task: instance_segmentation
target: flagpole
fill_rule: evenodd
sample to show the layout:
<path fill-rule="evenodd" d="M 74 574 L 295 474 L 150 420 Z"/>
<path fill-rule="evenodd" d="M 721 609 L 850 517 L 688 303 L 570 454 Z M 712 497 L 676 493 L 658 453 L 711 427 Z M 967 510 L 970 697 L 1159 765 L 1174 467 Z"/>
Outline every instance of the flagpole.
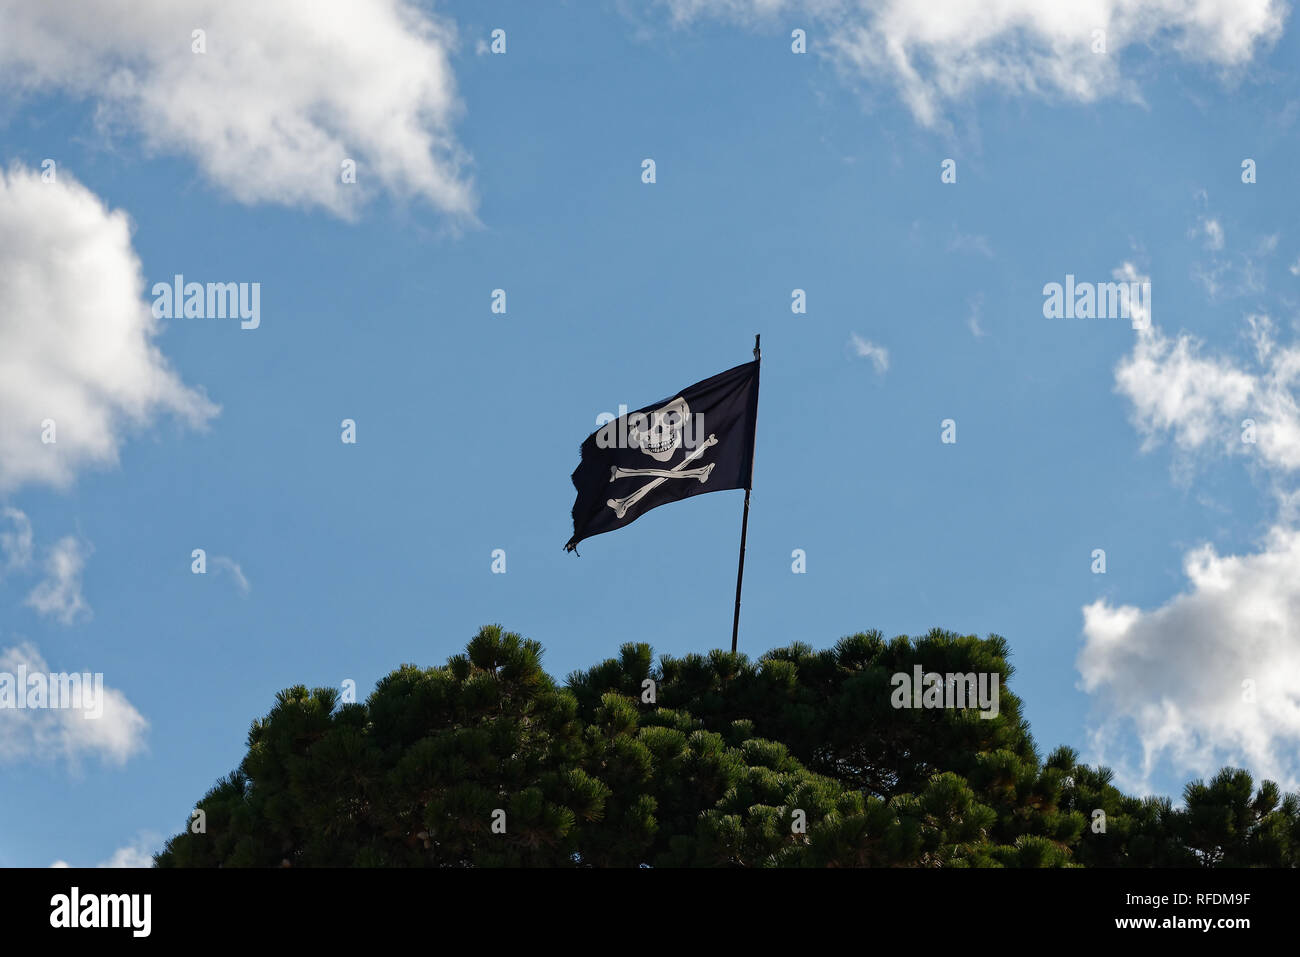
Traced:
<path fill-rule="evenodd" d="M 733 654 L 737 652 L 738 634 L 746 543 L 752 481 L 752 454 L 753 450 L 751 445 L 750 481 L 747 485 L 743 508 L 742 527 L 740 542 L 736 591 L 731 650 Z M 761 336 L 756 334 L 753 354 L 756 362 L 761 362 L 760 342 Z M 756 430 L 756 421 L 753 426 Z"/>

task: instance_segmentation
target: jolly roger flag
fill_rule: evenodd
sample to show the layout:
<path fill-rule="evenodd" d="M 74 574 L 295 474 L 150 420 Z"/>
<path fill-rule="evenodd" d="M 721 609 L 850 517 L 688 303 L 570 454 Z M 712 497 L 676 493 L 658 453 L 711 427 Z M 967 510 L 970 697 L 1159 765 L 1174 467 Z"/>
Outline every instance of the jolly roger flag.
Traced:
<path fill-rule="evenodd" d="M 572 552 L 583 539 L 623 527 L 657 506 L 708 492 L 751 488 L 760 363 L 756 360 L 728 370 L 688 387 L 659 402 L 617 418 L 588 437 L 581 446 L 581 460 L 571 477 L 577 493 L 572 513 L 575 532 L 564 548 Z"/>

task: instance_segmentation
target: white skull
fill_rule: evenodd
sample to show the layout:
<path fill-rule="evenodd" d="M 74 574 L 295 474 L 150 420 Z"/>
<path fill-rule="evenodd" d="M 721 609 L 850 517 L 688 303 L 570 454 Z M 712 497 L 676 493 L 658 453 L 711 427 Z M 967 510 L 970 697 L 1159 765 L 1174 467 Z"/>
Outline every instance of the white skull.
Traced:
<path fill-rule="evenodd" d="M 689 407 L 686 401 L 680 397 L 676 397 L 660 408 L 648 414 L 646 419 L 647 425 L 644 430 L 637 430 L 631 437 L 631 441 L 645 454 L 660 462 L 666 462 L 682 444 L 683 428 L 690 415 Z"/>

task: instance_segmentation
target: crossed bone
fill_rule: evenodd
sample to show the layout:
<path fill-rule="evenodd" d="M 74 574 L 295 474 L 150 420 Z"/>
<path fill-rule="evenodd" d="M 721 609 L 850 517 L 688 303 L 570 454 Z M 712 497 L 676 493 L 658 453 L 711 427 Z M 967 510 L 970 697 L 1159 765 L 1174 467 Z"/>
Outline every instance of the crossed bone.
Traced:
<path fill-rule="evenodd" d="M 620 519 L 624 517 L 628 509 L 641 500 L 644 496 L 667 480 L 674 478 L 696 478 L 702 483 L 707 481 L 714 465 L 710 464 L 699 468 L 689 469 L 684 468 L 718 442 L 715 435 L 710 435 L 708 439 L 684 458 L 682 462 L 670 469 L 627 469 L 611 466 L 611 482 L 624 477 L 647 476 L 654 479 L 624 498 L 607 500 L 607 505 L 614 509 L 616 516 Z"/>

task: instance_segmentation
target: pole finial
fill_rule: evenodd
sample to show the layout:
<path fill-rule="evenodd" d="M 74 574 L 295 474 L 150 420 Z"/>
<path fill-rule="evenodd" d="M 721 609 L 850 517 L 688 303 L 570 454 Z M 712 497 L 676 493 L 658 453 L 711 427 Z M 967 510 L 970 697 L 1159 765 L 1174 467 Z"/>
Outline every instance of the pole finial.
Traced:
<path fill-rule="evenodd" d="M 761 334 L 756 334 L 755 339 L 755 344 L 753 352 L 755 360 L 759 360 L 761 356 L 760 345 Z"/>

